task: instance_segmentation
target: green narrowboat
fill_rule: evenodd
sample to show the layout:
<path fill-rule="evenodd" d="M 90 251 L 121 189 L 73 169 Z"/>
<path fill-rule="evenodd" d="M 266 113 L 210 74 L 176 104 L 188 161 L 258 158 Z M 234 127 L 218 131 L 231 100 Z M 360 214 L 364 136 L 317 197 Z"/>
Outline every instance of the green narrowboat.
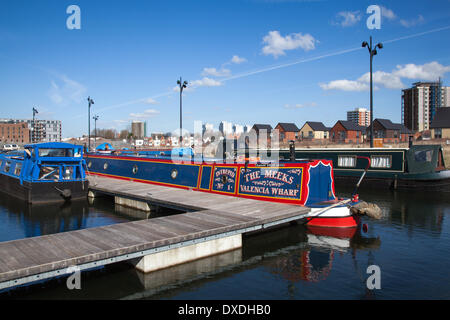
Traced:
<path fill-rule="evenodd" d="M 450 170 L 445 169 L 442 145 L 413 145 L 408 148 L 304 148 L 295 148 L 295 159 L 324 159 L 331 160 L 333 164 L 336 186 L 347 185 L 354 186 L 367 168 L 366 176 L 359 187 L 375 187 L 388 188 L 396 190 L 416 190 L 436 192 L 450 192 Z M 278 149 L 280 159 L 291 159 L 291 153 L 289 149 Z"/>

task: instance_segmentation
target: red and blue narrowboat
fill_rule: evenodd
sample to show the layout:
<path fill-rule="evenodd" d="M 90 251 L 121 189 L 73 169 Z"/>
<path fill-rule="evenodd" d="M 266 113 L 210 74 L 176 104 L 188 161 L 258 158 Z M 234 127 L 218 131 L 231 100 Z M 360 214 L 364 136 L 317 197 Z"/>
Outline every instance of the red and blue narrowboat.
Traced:
<path fill-rule="evenodd" d="M 245 198 L 311 207 L 311 211 L 307 217 L 307 224 L 325 227 L 356 227 L 358 223 L 358 217 L 351 213 L 349 208 L 352 203 L 349 199 L 345 200 L 336 198 L 334 183 L 334 175 L 332 161 L 326 160 L 309 160 L 292 162 L 286 161 L 277 163 L 268 161 L 252 163 L 241 161 L 223 161 L 223 159 L 211 159 L 191 157 L 190 153 L 178 150 L 166 151 L 162 153 L 119 152 L 110 150 L 111 153 L 91 153 L 86 155 L 87 170 L 88 174 L 172 187 Z"/>

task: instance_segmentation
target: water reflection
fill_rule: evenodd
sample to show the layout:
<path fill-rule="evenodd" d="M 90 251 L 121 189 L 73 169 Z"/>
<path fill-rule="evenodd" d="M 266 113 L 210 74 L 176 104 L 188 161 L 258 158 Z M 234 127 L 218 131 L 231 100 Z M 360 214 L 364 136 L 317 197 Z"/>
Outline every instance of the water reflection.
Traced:
<path fill-rule="evenodd" d="M 267 264 L 267 267 L 270 273 L 279 275 L 286 280 L 293 282 L 305 281 L 310 282 L 317 282 L 326 280 L 332 269 L 334 257 L 337 252 L 342 254 L 348 251 L 355 257 L 358 250 L 378 250 L 382 242 L 379 237 L 371 237 L 363 236 L 359 228 L 347 228 L 343 229 L 335 228 L 331 228 L 309 227 L 304 234 L 304 246 L 293 250 L 287 254 Z"/>
<path fill-rule="evenodd" d="M 57 205 L 32 205 L 14 198 L 3 196 L 0 196 L 0 241 L 5 241 L 18 239 L 28 237 L 32 237 L 99 226 L 128 221 L 131 221 L 128 217 L 115 214 L 113 202 L 106 200 L 100 201 L 96 201 L 95 206 L 90 204 L 85 200 L 79 200 Z"/>
<path fill-rule="evenodd" d="M 372 202 L 378 204 L 384 213 L 384 217 L 383 222 L 391 223 L 396 226 L 400 225 L 407 228 L 410 234 L 416 229 L 431 231 L 436 235 L 442 232 L 445 214 L 450 214 L 450 198 L 448 193 L 424 193 L 416 192 L 394 191 L 388 190 L 384 191 L 376 190 L 371 190 L 371 193 L 365 192 L 360 193 L 360 198 L 368 202 Z M 338 193 L 345 197 L 351 195 L 352 189 L 341 188 Z"/>
<path fill-rule="evenodd" d="M 305 228 L 302 224 L 245 236 L 242 249 L 184 264 L 149 274 L 143 274 L 124 264 L 112 265 L 97 273 L 86 273 L 82 281 L 83 290 L 77 292 L 67 290 L 64 282 L 54 287 L 19 294 L 20 298 L 47 299 L 114 299 L 118 298 L 137 299 L 155 299 L 166 298 L 189 299 L 359 299 L 383 298 L 387 299 L 430 298 L 448 298 L 449 279 L 443 275 L 448 273 L 450 233 L 449 224 L 445 222 L 445 214 L 450 213 L 450 199 L 439 194 L 425 195 L 400 192 L 373 192 L 369 194 L 361 193 L 361 199 L 379 204 L 384 214 L 383 218 L 377 221 L 364 217 L 361 223 L 369 225 L 367 233 L 360 228 L 351 229 Z M 53 231 L 69 227 L 87 226 L 76 219 L 69 224 L 64 220 L 77 215 L 83 205 L 73 213 L 62 213 L 58 218 L 53 210 L 48 215 L 55 221 L 46 231 Z M 105 215 L 126 214 L 127 209 L 115 208 L 112 202 L 106 202 L 104 212 L 97 203 L 85 208 L 85 220 L 100 212 L 110 222 L 111 217 Z M 379 265 L 382 270 L 382 290 L 368 290 L 366 284 L 367 277 L 366 268 L 371 264 Z M 33 207 L 31 215 L 23 209 L 9 213 L 10 219 L 21 225 L 26 219 L 30 224 L 36 214 Z M 40 225 L 36 233 L 43 232 L 44 225 Z M 346 191 L 340 190 L 339 195 L 344 197 Z M 0 198 L 0 210 L 5 205 Z M 37 218 L 35 224 L 42 223 L 42 219 Z"/>

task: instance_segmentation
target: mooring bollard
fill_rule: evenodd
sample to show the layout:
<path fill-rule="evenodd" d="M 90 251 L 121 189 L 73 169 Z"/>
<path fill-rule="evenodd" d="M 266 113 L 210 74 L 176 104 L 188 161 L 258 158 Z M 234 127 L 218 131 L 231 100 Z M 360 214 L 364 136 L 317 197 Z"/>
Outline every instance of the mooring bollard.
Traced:
<path fill-rule="evenodd" d="M 291 162 L 295 161 L 295 144 L 294 140 L 290 140 L 289 143 L 290 159 Z"/>

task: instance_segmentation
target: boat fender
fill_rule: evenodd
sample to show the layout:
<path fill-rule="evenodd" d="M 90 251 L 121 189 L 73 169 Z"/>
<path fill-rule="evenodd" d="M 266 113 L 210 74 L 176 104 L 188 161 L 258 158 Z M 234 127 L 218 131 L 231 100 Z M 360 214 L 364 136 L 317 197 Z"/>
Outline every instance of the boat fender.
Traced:
<path fill-rule="evenodd" d="M 364 201 L 362 201 L 350 207 L 350 210 L 352 214 L 366 215 L 369 217 L 376 219 L 381 219 L 382 216 L 382 212 L 378 205 L 372 203 L 368 203 Z"/>

